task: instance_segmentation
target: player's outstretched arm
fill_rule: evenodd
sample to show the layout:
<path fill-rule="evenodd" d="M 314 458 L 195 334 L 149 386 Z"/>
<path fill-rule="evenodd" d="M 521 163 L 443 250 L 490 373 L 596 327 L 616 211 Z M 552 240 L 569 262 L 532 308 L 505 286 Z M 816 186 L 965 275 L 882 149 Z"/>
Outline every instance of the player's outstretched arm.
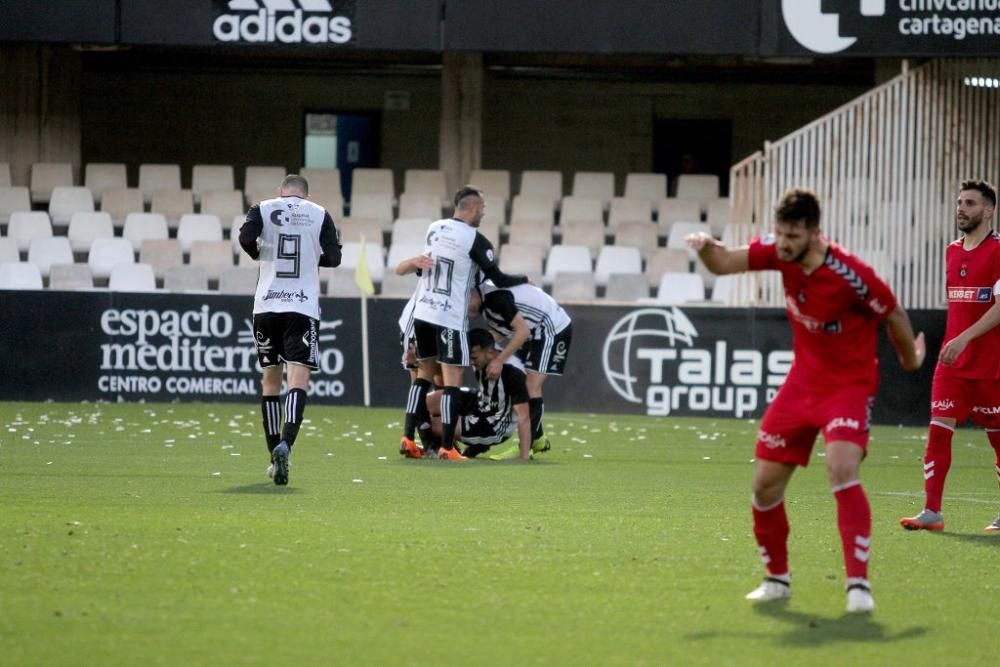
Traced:
<path fill-rule="evenodd" d="M 517 403 L 512 406 L 518 420 L 519 456 L 520 460 L 525 461 L 529 460 L 531 456 L 531 450 L 532 436 L 529 405 L 526 401 L 525 403 Z"/>
<path fill-rule="evenodd" d="M 704 232 L 689 234 L 685 239 L 687 245 L 698 253 L 699 257 L 712 274 L 720 275 L 744 272 L 749 269 L 749 252 L 748 247 L 728 248 L 710 235 Z"/>
<path fill-rule="evenodd" d="M 944 344 L 941 350 L 939 358 L 942 364 L 950 365 L 955 362 L 971 341 L 993 329 L 1000 323 L 1000 302 L 995 302 L 993 306 L 982 315 L 978 320 L 955 337 Z"/>
<path fill-rule="evenodd" d="M 887 316 L 885 320 L 890 341 L 896 351 L 903 370 L 912 371 L 918 370 L 922 366 L 926 353 L 926 348 L 924 336 L 922 332 L 915 337 L 910 320 L 906 311 L 899 305 Z"/>
<path fill-rule="evenodd" d="M 395 268 L 396 275 L 406 275 L 410 273 L 421 271 L 433 268 L 434 264 L 434 260 L 430 257 L 425 255 L 420 255 L 408 258 L 401 261 Z"/>

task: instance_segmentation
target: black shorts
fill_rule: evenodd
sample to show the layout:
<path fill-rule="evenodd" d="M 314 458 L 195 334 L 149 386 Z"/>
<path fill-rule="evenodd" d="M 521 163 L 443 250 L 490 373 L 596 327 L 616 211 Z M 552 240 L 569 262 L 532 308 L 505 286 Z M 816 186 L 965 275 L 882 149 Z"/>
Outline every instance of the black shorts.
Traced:
<path fill-rule="evenodd" d="M 253 324 L 255 341 L 259 362 L 262 368 L 274 367 L 284 363 L 293 363 L 305 366 L 317 371 L 319 358 L 318 331 L 318 321 L 301 313 L 291 312 L 282 313 L 258 313 L 253 316 Z"/>
<path fill-rule="evenodd" d="M 420 320 L 414 320 L 414 336 L 416 340 L 417 360 L 436 358 L 442 364 L 457 366 L 470 366 L 470 357 L 466 334 L 462 331 L 437 325 Z"/>
<path fill-rule="evenodd" d="M 524 363 L 526 370 L 540 374 L 562 376 L 572 340 L 572 324 L 554 335 L 540 327 L 536 328 L 534 335 L 521 349 L 518 355 Z"/>
<path fill-rule="evenodd" d="M 497 425 L 491 423 L 487 418 L 492 413 L 483 413 L 477 409 L 461 417 L 461 442 L 470 445 L 481 445 L 489 447 L 502 443 L 509 439 L 517 429 L 517 423 L 510 419 L 506 432 L 497 432 Z"/>

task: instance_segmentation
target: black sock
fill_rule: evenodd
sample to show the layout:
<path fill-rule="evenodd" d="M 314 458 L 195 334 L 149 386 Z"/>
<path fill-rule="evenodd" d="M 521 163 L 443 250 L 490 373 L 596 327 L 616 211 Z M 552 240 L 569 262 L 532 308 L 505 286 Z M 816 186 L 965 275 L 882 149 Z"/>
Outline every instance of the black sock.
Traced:
<path fill-rule="evenodd" d="M 532 439 L 535 440 L 543 436 L 544 432 L 542 421 L 544 410 L 542 397 L 529 398 L 529 412 L 531 423 Z"/>
<path fill-rule="evenodd" d="M 454 442 L 456 426 L 460 417 L 461 403 L 461 390 L 457 387 L 445 387 L 442 398 L 441 403 L 442 441 L 442 448 L 450 450 L 454 448 Z"/>
<path fill-rule="evenodd" d="M 431 381 L 419 378 L 412 383 L 409 393 L 406 408 L 406 414 L 404 426 L 404 435 L 413 441 L 418 426 L 430 420 L 426 404 L 426 396 L 431 387 Z"/>
<path fill-rule="evenodd" d="M 281 413 L 280 400 L 278 396 L 262 396 L 261 407 L 263 419 L 263 426 L 266 442 L 269 452 L 273 451 L 281 439 Z"/>
<path fill-rule="evenodd" d="M 306 401 L 306 392 L 301 389 L 292 389 L 287 392 L 285 403 L 285 424 L 283 430 L 281 439 L 287 443 L 289 448 L 293 446 L 303 419 Z"/>

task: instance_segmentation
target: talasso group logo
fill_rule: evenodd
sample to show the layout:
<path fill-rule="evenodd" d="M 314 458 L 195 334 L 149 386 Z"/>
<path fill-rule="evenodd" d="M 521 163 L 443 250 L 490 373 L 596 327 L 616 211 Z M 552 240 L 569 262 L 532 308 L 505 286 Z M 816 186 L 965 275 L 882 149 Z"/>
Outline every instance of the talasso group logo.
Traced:
<path fill-rule="evenodd" d="M 837 53 L 850 47 L 857 41 L 856 37 L 840 35 L 840 16 L 835 13 L 827 13 L 822 11 L 823 0 L 782 0 L 782 14 L 788 30 L 801 45 L 814 52 L 825 54 Z M 860 15 L 871 17 L 883 16 L 885 12 L 885 0 L 860 0 Z"/>
<path fill-rule="evenodd" d="M 213 24 L 213 35 L 218 41 L 227 42 L 305 44 L 348 44 L 354 37 L 351 16 L 336 12 L 330 0 L 229 0 L 224 12 L 216 18 Z"/>

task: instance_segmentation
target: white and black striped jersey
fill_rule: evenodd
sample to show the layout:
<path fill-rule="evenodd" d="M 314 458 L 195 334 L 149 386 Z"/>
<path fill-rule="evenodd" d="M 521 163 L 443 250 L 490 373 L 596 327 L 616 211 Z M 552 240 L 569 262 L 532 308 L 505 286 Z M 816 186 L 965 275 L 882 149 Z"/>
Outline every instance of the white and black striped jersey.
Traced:
<path fill-rule="evenodd" d="M 484 370 L 476 369 L 476 375 L 479 386 L 478 401 L 474 415 L 479 419 L 485 419 L 497 434 L 510 433 L 517 420 L 513 405 L 528 403 L 529 399 L 526 383 L 524 366 L 517 357 L 512 357 L 504 363 L 500 376 L 494 380 L 488 379 Z"/>
<path fill-rule="evenodd" d="M 571 323 L 571 319 L 562 307 L 550 296 L 538 287 L 528 284 L 503 289 L 499 289 L 485 282 L 480 288 L 483 294 L 482 315 L 491 329 L 508 338 L 513 335 L 513 321 L 519 311 L 533 335 L 538 327 L 553 335 L 565 329 Z"/>
<path fill-rule="evenodd" d="M 456 218 L 437 220 L 428 227 L 423 254 L 435 260 L 434 268 L 422 272 L 416 291 L 415 319 L 463 332 L 467 330 L 469 292 L 475 285 L 480 270 L 498 286 L 511 286 L 528 282 L 525 276 L 509 276 L 501 272 L 497 266 L 494 250 L 490 241 L 470 225 Z"/>
<path fill-rule="evenodd" d="M 258 282 L 254 305 L 254 314 L 269 312 L 297 312 L 316 319 L 320 317 L 319 297 L 320 293 L 319 266 L 339 266 L 341 257 L 338 233 L 331 217 L 324 208 L 299 196 L 287 196 L 263 201 L 251 208 L 241 229 L 239 239 L 241 245 L 250 256 L 260 261 Z"/>

